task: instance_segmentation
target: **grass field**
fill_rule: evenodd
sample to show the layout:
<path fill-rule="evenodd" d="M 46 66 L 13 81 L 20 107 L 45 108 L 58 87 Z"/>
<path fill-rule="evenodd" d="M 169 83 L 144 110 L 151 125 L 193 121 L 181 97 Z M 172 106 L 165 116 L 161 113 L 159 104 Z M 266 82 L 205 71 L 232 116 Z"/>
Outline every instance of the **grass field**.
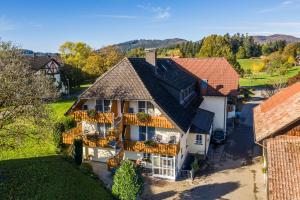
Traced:
<path fill-rule="evenodd" d="M 49 137 L 39 141 L 32 139 L 27 139 L 23 144 L 21 148 L 1 150 L 0 155 L 0 199 L 113 199 L 111 193 L 105 189 L 101 182 L 84 174 L 73 164 L 68 162 L 56 153 L 56 148 L 52 140 L 51 134 L 49 132 Z M 63 100 L 49 105 L 49 107 L 53 109 L 53 118 L 60 121 L 64 116 L 64 114 L 70 107 L 73 104 L 74 100 Z"/>
<path fill-rule="evenodd" d="M 271 75 L 265 72 L 259 72 L 261 73 L 256 73 L 254 74 L 250 77 L 244 78 L 240 78 L 240 86 L 264 86 L 272 84 L 272 80 L 278 80 L 280 75 L 276 74 Z M 238 61 L 241 65 L 241 66 L 244 70 L 253 68 L 252 67 L 252 64 L 255 63 L 259 63 L 262 61 L 259 59 L 239 59 Z M 287 81 L 287 79 L 294 76 L 300 72 L 300 66 L 290 68 L 287 73 L 284 77 L 283 81 Z"/>

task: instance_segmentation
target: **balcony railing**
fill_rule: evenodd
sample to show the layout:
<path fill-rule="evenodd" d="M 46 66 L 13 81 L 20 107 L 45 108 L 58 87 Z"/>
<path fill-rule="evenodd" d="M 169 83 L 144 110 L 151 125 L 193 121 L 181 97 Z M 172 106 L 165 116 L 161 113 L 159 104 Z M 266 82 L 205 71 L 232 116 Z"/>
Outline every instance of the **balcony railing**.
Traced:
<path fill-rule="evenodd" d="M 73 140 L 77 137 L 81 137 L 79 136 L 82 135 L 82 125 L 81 123 L 76 127 L 71 129 L 62 134 L 62 143 L 65 144 L 73 144 Z"/>
<path fill-rule="evenodd" d="M 80 121 L 96 122 L 103 123 L 113 123 L 114 119 L 114 113 L 112 112 L 105 113 L 101 112 L 97 112 L 94 116 L 89 116 L 87 112 L 85 111 L 75 111 L 73 114 L 74 119 L 79 122 Z"/>
<path fill-rule="evenodd" d="M 152 146 L 148 145 L 145 144 L 144 141 L 132 141 L 126 140 L 124 143 L 124 149 L 128 151 L 132 151 L 148 153 L 155 154 L 160 154 L 172 156 L 176 156 L 178 153 L 180 149 L 180 143 L 176 144 L 172 144 L 156 143 L 156 144 Z"/>
<path fill-rule="evenodd" d="M 162 116 L 150 116 L 149 120 L 147 122 L 143 122 L 139 120 L 136 114 L 126 113 L 124 113 L 123 116 L 124 124 L 126 125 L 130 125 L 147 126 L 155 127 L 168 128 L 174 128 L 173 124 L 166 118 Z"/>

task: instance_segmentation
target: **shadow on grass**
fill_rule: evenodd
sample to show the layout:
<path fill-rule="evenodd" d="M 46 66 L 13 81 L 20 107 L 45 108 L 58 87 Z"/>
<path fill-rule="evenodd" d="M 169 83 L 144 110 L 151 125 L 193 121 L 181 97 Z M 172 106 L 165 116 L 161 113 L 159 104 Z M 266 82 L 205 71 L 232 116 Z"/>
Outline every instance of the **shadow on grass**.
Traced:
<path fill-rule="evenodd" d="M 113 199 L 111 193 L 105 189 L 104 185 L 98 180 L 82 173 L 77 166 L 67 161 L 60 156 L 56 155 L 54 156 L 50 156 L 30 158 L 23 159 L 5 160 L 0 161 L 0 199 L 100 199 Z"/>

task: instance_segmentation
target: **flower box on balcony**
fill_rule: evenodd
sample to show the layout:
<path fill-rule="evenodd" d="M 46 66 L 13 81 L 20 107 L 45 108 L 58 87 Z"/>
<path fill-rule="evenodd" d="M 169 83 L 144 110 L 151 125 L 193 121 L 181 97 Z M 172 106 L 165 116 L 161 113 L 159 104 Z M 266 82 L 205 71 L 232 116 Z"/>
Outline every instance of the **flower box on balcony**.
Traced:
<path fill-rule="evenodd" d="M 150 147 L 154 147 L 158 144 L 154 141 L 152 140 L 148 140 L 144 142 L 145 145 Z"/>
<path fill-rule="evenodd" d="M 150 115 L 146 113 L 142 112 L 140 112 L 136 114 L 137 118 L 140 122 L 149 122 L 151 119 Z"/>
<path fill-rule="evenodd" d="M 96 110 L 88 110 L 87 113 L 88 117 L 95 117 L 97 113 Z"/>

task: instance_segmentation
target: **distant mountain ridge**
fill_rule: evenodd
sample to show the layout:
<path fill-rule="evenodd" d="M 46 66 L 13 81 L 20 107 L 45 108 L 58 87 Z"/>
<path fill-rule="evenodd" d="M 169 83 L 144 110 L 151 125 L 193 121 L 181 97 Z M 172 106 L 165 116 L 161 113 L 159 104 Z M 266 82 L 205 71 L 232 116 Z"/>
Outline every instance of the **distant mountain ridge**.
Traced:
<path fill-rule="evenodd" d="M 118 47 L 119 47 L 121 51 L 125 52 L 135 48 L 163 48 L 186 42 L 187 42 L 187 40 L 179 38 L 174 38 L 170 39 L 166 39 L 162 40 L 157 39 L 153 40 L 141 39 L 137 40 L 133 40 L 117 44 L 114 45 Z"/>
<path fill-rule="evenodd" d="M 288 43 L 300 42 L 300 38 L 295 37 L 295 36 L 280 34 L 273 34 L 275 35 L 265 36 L 253 36 L 255 42 L 260 43 L 258 44 L 263 44 L 268 42 L 272 42 L 280 40 L 284 40 Z"/>

